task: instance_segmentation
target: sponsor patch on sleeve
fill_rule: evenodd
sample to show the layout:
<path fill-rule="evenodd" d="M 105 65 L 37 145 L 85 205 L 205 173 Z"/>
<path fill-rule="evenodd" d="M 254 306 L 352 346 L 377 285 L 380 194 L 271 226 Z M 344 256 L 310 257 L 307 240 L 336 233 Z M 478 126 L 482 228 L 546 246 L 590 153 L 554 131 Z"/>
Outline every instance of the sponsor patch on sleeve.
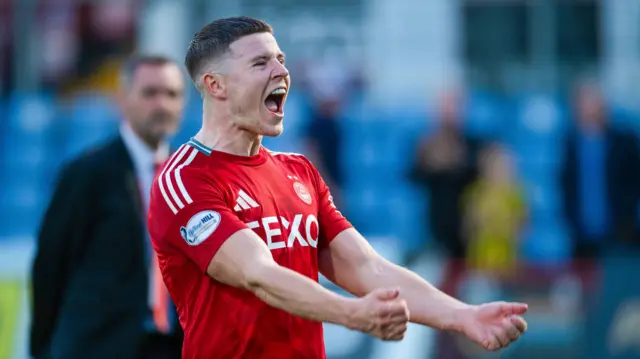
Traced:
<path fill-rule="evenodd" d="M 181 235 L 188 245 L 194 246 L 198 245 L 207 239 L 218 227 L 221 221 L 221 216 L 217 211 L 207 210 L 198 213 L 191 217 L 185 226 L 181 226 L 180 231 Z"/>

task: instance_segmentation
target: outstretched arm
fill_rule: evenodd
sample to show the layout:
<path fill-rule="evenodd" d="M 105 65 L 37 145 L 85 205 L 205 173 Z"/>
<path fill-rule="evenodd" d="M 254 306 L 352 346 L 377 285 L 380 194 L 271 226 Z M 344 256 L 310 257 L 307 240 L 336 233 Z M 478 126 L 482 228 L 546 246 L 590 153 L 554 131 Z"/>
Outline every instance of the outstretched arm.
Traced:
<path fill-rule="evenodd" d="M 411 321 L 438 329 L 464 333 L 471 339 L 489 350 L 495 350 L 506 346 L 511 342 L 517 339 L 526 328 L 526 321 L 517 315 L 526 313 L 527 306 L 519 303 L 491 303 L 479 306 L 468 305 L 443 293 L 413 272 L 392 263 L 381 257 L 355 229 L 347 229 L 338 234 L 320 254 L 320 269 L 327 278 L 351 293 L 361 296 L 381 287 L 398 286 L 402 297 L 407 302 Z"/>
<path fill-rule="evenodd" d="M 380 289 L 363 300 L 359 299 L 355 300 L 340 296 L 326 289 L 313 280 L 290 269 L 278 265 L 273 259 L 271 253 L 264 242 L 251 229 L 244 229 L 235 233 L 223 244 L 208 266 L 207 274 L 220 282 L 250 291 L 266 303 L 300 317 L 316 321 L 335 323 L 353 329 L 362 331 L 386 340 L 401 340 L 406 329 L 406 304 L 397 298 L 399 293 L 396 289 Z"/>

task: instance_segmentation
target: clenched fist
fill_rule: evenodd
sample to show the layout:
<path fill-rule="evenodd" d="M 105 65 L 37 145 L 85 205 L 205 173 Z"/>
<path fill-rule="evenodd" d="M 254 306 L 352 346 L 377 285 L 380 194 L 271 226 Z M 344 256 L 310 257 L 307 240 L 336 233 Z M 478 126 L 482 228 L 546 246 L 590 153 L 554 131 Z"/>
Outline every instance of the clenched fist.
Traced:
<path fill-rule="evenodd" d="M 409 319 L 409 311 L 405 301 L 399 298 L 399 289 L 378 289 L 361 298 L 359 298 L 354 310 L 351 314 L 349 327 L 369 334 L 380 339 L 388 341 L 397 341 L 403 339 L 406 331 Z"/>

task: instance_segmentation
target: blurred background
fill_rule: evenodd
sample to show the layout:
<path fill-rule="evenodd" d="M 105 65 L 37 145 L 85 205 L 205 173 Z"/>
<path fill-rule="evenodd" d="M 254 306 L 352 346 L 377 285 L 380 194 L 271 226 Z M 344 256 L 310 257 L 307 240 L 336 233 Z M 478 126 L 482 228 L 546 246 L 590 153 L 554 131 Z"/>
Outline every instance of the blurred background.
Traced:
<path fill-rule="evenodd" d="M 483 354 L 458 337 L 412 326 L 405 341 L 389 345 L 337 327 L 326 326 L 326 346 L 329 359 L 411 358 L 640 358 L 640 211 L 640 150 L 636 142 L 640 129 L 640 0 L 631 0 L 167 0 L 1 0 L 0 11 L 0 359 L 27 359 L 28 283 L 36 233 L 61 164 L 117 132 L 121 117 L 113 103 L 119 66 L 130 53 L 159 53 L 182 61 L 192 34 L 211 19 L 240 14 L 262 18 L 274 26 L 278 41 L 286 54 L 294 85 L 286 106 L 285 133 L 280 138 L 264 140 L 271 150 L 305 153 L 316 163 L 330 185 L 343 212 L 386 257 L 411 268 L 447 292 L 472 303 L 503 299 L 529 302 L 529 330 L 524 339 L 500 354 Z M 191 90 L 182 128 L 172 143 L 183 143 L 200 128 L 201 99 Z"/>

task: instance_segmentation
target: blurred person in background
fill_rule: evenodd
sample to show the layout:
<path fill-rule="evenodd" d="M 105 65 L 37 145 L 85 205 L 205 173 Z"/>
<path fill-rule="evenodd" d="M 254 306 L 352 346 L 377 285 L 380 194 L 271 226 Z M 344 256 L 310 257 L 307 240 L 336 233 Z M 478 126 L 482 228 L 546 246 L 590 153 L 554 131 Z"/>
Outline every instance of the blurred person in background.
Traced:
<path fill-rule="evenodd" d="M 465 257 L 465 242 L 462 235 L 462 216 L 461 201 L 464 190 L 477 178 L 477 168 L 476 157 L 480 146 L 479 142 L 467 136 L 463 132 L 464 119 L 462 113 L 462 93 L 455 91 L 449 91 L 444 93 L 439 105 L 439 111 L 436 118 L 437 126 L 435 132 L 427 135 L 421 140 L 417 148 L 416 159 L 411 174 L 413 179 L 421 185 L 428 191 L 430 198 L 429 222 L 433 236 L 437 243 L 443 247 L 448 255 L 454 258 L 461 259 Z"/>
<path fill-rule="evenodd" d="M 637 216 L 640 193 L 640 154 L 636 137 L 632 134 L 613 127 L 610 122 L 610 116 L 598 86 L 592 83 L 580 83 L 577 87 L 574 100 L 575 129 L 567 136 L 564 151 L 565 164 L 561 175 L 566 215 L 573 233 L 574 255 L 579 258 L 590 258 L 598 256 L 603 249 L 615 247 L 616 243 L 634 244 L 640 246 Z"/>
<path fill-rule="evenodd" d="M 465 213 L 464 218 L 465 237 L 468 241 L 467 258 L 467 269 L 476 270 L 493 276 L 504 277 L 514 273 L 516 269 L 518 248 L 518 239 L 526 217 L 526 208 L 523 190 L 516 179 L 510 154 L 499 144 L 493 144 L 481 153 L 479 164 L 480 170 L 480 177 L 465 191 L 464 200 Z"/>
<path fill-rule="evenodd" d="M 51 202 L 43 220 L 37 240 L 37 251 L 32 270 L 33 300 L 33 315 L 30 333 L 30 351 L 34 358 L 97 359 L 180 358 L 182 334 L 168 294 L 160 276 L 157 262 L 149 241 L 146 226 L 146 214 L 149 203 L 150 189 L 158 166 L 168 159 L 170 151 L 166 138 L 178 129 L 184 105 L 184 78 L 179 66 L 168 58 L 160 56 L 139 56 L 131 58 L 123 68 L 118 99 L 124 118 L 119 135 L 107 143 L 72 160 L 62 171 Z"/>
<path fill-rule="evenodd" d="M 334 97 L 318 98 L 317 100 L 309 122 L 304 133 L 304 143 L 307 157 L 314 163 L 332 191 L 334 197 L 334 201 L 338 206 L 341 201 L 340 191 L 343 177 L 340 162 L 340 154 L 342 150 L 342 136 L 339 122 L 339 112 L 341 103 L 340 99 Z"/>
<path fill-rule="evenodd" d="M 326 62 L 312 67 L 308 70 L 307 79 L 308 89 L 314 102 L 310 119 L 304 130 L 303 135 L 306 154 L 322 175 L 332 192 L 336 205 L 340 205 L 340 190 L 343 184 L 343 176 L 339 158 L 343 147 L 343 138 L 339 121 L 344 97 L 349 89 L 348 87 L 349 75 L 346 69 L 340 63 L 332 62 Z"/>

